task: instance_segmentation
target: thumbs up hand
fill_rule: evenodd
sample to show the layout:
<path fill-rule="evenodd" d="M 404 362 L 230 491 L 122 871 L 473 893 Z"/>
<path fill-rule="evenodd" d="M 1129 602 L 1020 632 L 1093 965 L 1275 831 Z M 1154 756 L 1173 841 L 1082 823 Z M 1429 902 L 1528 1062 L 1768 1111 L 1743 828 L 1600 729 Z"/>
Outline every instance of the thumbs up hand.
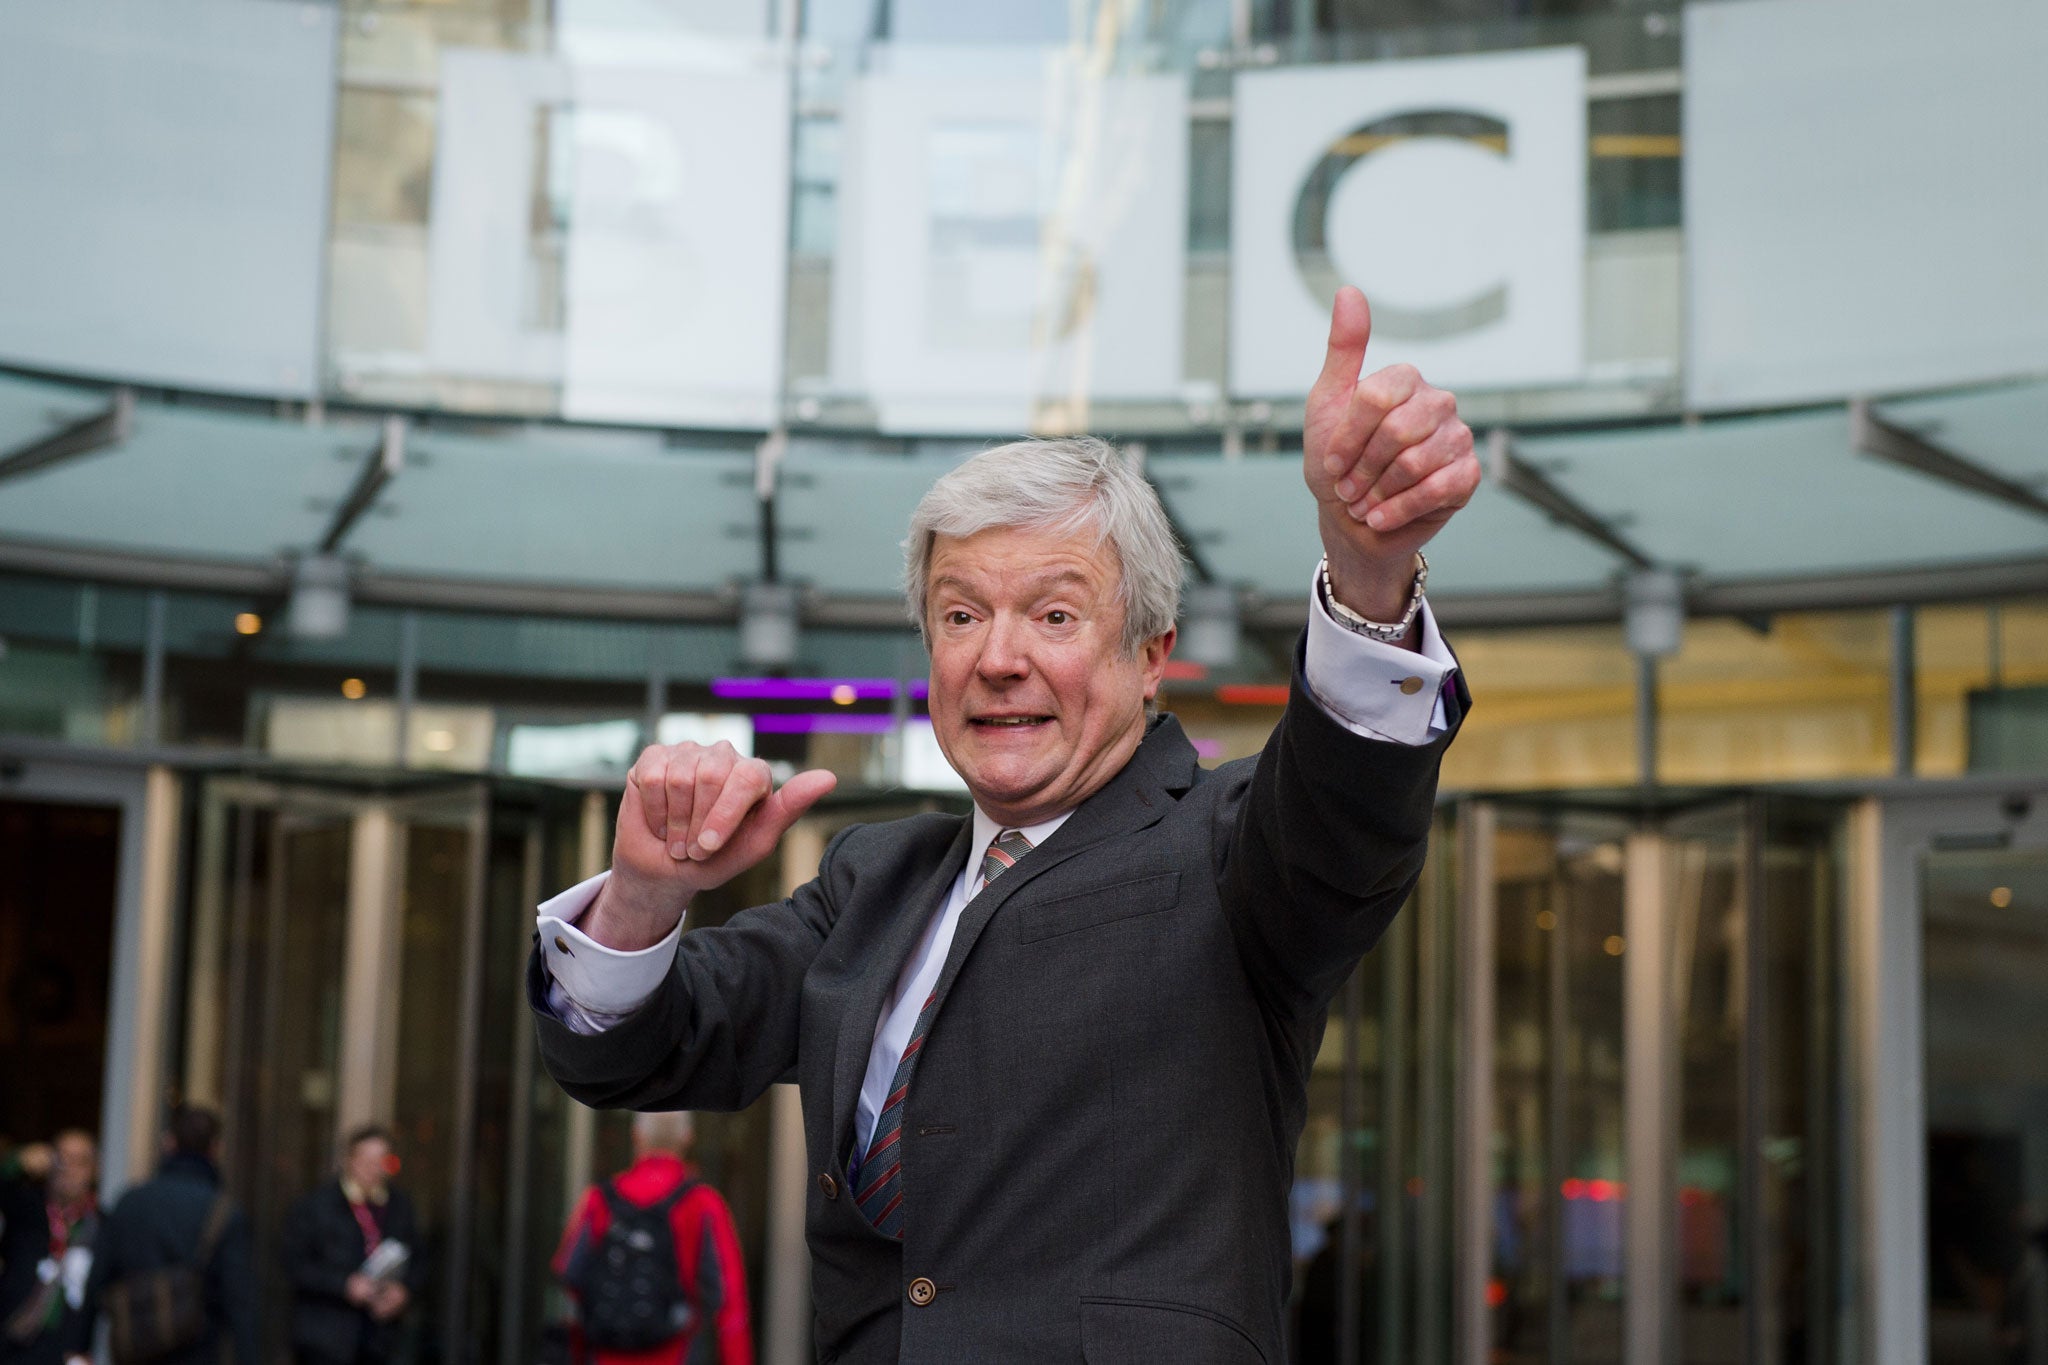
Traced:
<path fill-rule="evenodd" d="M 1469 500 L 1479 483 L 1481 471 L 1470 429 L 1457 416 L 1455 396 L 1426 383 L 1412 366 L 1393 365 L 1360 379 L 1371 328 L 1370 310 L 1363 293 L 1346 285 L 1335 298 L 1325 364 L 1308 398 L 1304 432 L 1304 477 L 1319 506 L 1319 528 L 1329 560 L 1332 592 L 1346 606 L 1371 620 L 1394 620 L 1405 610 L 1415 570 L 1414 554 Z"/>

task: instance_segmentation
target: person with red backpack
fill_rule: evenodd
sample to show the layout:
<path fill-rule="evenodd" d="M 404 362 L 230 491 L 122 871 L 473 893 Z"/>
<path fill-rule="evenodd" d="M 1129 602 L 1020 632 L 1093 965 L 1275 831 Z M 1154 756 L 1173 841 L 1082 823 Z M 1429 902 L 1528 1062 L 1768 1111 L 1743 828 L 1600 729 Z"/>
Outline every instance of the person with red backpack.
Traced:
<path fill-rule="evenodd" d="M 637 1114 L 633 1131 L 635 1162 L 626 1171 L 587 1190 L 567 1224 L 553 1263 L 555 1272 L 577 1301 L 580 1317 L 572 1336 L 575 1360 L 597 1365 L 752 1365 L 754 1356 L 744 1272 L 737 1233 L 727 1203 L 684 1159 L 695 1133 L 687 1111 Z"/>

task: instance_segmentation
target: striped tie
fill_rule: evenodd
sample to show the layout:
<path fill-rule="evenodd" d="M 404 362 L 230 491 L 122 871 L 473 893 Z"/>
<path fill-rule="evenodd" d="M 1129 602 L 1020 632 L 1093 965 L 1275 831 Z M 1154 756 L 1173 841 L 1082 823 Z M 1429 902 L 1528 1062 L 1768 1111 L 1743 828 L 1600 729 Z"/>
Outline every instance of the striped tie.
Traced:
<path fill-rule="evenodd" d="M 903 1235 L 903 1191 L 899 1143 L 908 1089 L 918 1056 L 933 1019 L 936 991 L 923 1004 L 892 1080 L 891 1087 L 865 1154 L 856 1156 L 850 1176 L 858 1206 L 878 1230 L 900 1241 Z M 1000 833 L 985 853 L 982 865 L 984 888 L 1014 865 L 1033 846 L 1022 833 L 1012 830 Z"/>

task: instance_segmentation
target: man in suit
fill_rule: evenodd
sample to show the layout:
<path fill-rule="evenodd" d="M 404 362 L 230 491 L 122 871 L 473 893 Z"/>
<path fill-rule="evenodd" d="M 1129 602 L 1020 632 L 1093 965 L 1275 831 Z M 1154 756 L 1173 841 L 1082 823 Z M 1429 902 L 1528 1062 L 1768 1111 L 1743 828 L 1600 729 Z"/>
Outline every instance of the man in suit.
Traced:
<path fill-rule="evenodd" d="M 402 1317 L 423 1280 L 416 1219 L 408 1194 L 389 1183 L 395 1162 L 391 1134 L 378 1124 L 352 1130 L 345 1142 L 339 1175 L 303 1195 L 289 1211 L 281 1253 L 292 1288 L 291 1337 L 295 1358 L 304 1365 L 370 1365 L 397 1357 L 402 1341 Z M 364 1274 L 365 1261 L 389 1244 L 385 1257 L 395 1263 L 381 1275 Z"/>
<path fill-rule="evenodd" d="M 1204 772 L 1176 721 L 1153 707 L 1173 639 L 1182 561 L 1152 489 L 1100 441 L 1023 442 L 974 457 L 938 481 L 914 514 L 908 543 L 910 604 L 930 650 L 934 733 L 975 800 L 971 818 L 929 815 L 839 833 L 809 885 L 712 930 L 679 934 L 689 897 L 755 865 L 833 780 L 806 772 L 774 790 L 764 763 L 689 744 L 648 749 L 628 776 L 609 873 L 544 904 L 528 983 L 546 1064 L 571 1095 L 594 1106 L 739 1108 L 791 1075 L 800 1083 L 812 1178 L 807 1215 L 819 1355 L 824 1361 L 1280 1362 L 1290 1261 L 1286 1200 L 1311 1066 L 1332 996 L 1405 899 L 1422 865 L 1439 761 L 1466 700 L 1422 598 L 1420 548 L 1477 487 L 1478 465 L 1452 398 L 1399 365 L 1359 380 L 1371 320 L 1362 295 L 1346 289 L 1334 308 L 1328 358 L 1307 407 L 1304 470 L 1324 549 L 1284 719 L 1260 757 Z"/>

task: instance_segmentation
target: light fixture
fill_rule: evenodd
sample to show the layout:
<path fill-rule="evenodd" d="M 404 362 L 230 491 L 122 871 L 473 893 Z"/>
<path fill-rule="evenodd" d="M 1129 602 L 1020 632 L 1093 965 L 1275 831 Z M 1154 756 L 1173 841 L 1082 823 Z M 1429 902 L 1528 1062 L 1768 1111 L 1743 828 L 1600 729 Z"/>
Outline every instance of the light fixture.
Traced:
<path fill-rule="evenodd" d="M 1535 924 L 1538 929 L 1545 932 L 1553 931 L 1557 925 L 1557 917 L 1554 911 L 1546 909 L 1537 913 L 1535 920 Z"/>
<path fill-rule="evenodd" d="M 1625 939 L 1619 935 L 1610 935 L 1603 941 L 1603 949 L 1609 956 L 1618 957 L 1625 952 Z"/>
<path fill-rule="evenodd" d="M 347 562 L 338 555 L 313 554 L 301 557 L 294 565 L 289 611 L 289 631 L 297 639 L 333 639 L 344 635 L 348 628 L 350 607 L 349 570 Z"/>
<path fill-rule="evenodd" d="M 1190 585 L 1184 595 L 1181 653 L 1190 661 L 1210 667 L 1227 668 L 1235 664 L 1241 641 L 1241 617 L 1236 589 L 1226 584 L 1202 583 Z"/>
<path fill-rule="evenodd" d="M 446 729 L 436 729 L 426 732 L 423 738 L 424 747 L 430 752 L 443 753 L 451 752 L 455 748 L 456 738 L 453 732 Z"/>
<path fill-rule="evenodd" d="M 740 627 L 740 653 L 746 664 L 759 667 L 786 667 L 796 661 L 798 634 L 798 597 L 796 587 L 771 581 L 746 584 L 742 591 Z"/>
<path fill-rule="evenodd" d="M 1625 625 L 1628 645 L 1636 655 L 1654 658 L 1667 657 L 1678 652 L 1681 642 L 1685 611 L 1683 579 L 1676 571 L 1651 567 L 1630 573 L 1625 582 Z"/>
<path fill-rule="evenodd" d="M 253 636 L 261 632 L 263 624 L 262 618 L 254 612 L 241 612 L 234 619 L 234 627 L 237 633 L 244 636 Z"/>
<path fill-rule="evenodd" d="M 366 694 L 367 688 L 363 679 L 356 677 L 351 677 L 343 680 L 340 687 L 343 696 L 347 699 L 352 701 L 362 699 Z"/>
<path fill-rule="evenodd" d="M 2004 909 L 2011 906 L 2013 898 L 2013 893 L 2010 887 L 2000 886 L 1994 888 L 1990 893 L 1990 902 L 1995 908 Z"/>
<path fill-rule="evenodd" d="M 841 690 L 850 690 L 855 700 L 886 701 L 894 699 L 902 685 L 894 679 L 861 677 L 815 678 L 730 678 L 714 678 L 710 685 L 712 695 L 723 700 L 758 701 L 838 701 Z M 928 682 L 920 677 L 908 681 L 908 696 L 914 699 L 923 699 L 928 693 Z"/>
<path fill-rule="evenodd" d="M 895 718 L 886 714 L 833 712 L 829 713 L 764 713 L 751 717 L 754 731 L 761 734 L 802 734 L 823 733 L 880 735 L 890 733 L 896 726 Z"/>
<path fill-rule="evenodd" d="M 833 687 L 829 694 L 830 699 L 835 705 L 848 706 L 854 704 L 858 697 L 857 689 L 851 685 L 842 683 Z"/>

